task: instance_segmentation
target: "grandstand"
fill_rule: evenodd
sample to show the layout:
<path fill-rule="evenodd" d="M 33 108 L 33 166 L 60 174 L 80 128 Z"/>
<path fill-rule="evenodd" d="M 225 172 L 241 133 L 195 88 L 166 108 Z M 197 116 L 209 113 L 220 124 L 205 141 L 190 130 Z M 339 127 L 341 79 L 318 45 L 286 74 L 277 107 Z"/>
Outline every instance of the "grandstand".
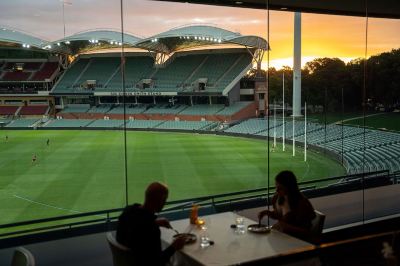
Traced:
<path fill-rule="evenodd" d="M 152 57 L 148 56 L 127 55 L 125 74 L 125 79 L 127 91 L 168 92 L 191 92 L 199 90 L 198 80 L 204 80 L 204 87 L 200 87 L 200 91 L 221 93 L 231 83 L 251 64 L 252 58 L 247 52 L 223 51 L 214 50 L 216 51 L 202 52 L 187 52 L 179 53 L 170 58 L 165 67 L 159 67 L 155 65 Z M 78 59 L 66 72 L 61 78 L 52 91 L 54 93 L 75 93 L 102 92 L 122 92 L 122 83 L 120 63 L 120 59 L 117 55 L 109 54 L 111 55 L 102 54 L 101 56 L 97 55 L 85 55 Z M 139 82 L 148 80 L 148 84 Z"/>
<path fill-rule="evenodd" d="M 312 122 L 307 122 L 307 143 L 316 147 L 329 150 L 338 156 L 336 158 L 343 158 L 344 164 L 348 173 L 353 174 L 372 171 L 389 170 L 392 172 L 400 171 L 400 166 L 398 159 L 400 156 L 400 134 L 398 133 L 347 126 L 332 124 L 327 125 L 325 131 L 325 126 Z M 290 141 L 293 137 L 293 122 L 289 119 L 283 126 L 282 120 L 277 119 L 275 127 L 273 118 L 270 118 L 268 131 L 268 119 L 251 119 L 244 121 L 225 130 L 225 132 L 236 134 L 245 134 L 274 137 L 274 131 L 277 138 L 281 141 L 283 137 L 283 127 L 285 127 L 285 140 Z M 305 139 L 304 130 L 304 121 L 295 121 L 295 138 L 296 142 L 304 143 Z"/>

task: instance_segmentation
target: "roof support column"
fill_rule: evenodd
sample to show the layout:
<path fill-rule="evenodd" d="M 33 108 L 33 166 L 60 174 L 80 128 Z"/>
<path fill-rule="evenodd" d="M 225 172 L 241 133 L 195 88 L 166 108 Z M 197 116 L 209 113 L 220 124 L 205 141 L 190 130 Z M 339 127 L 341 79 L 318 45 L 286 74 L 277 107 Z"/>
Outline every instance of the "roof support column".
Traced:
<path fill-rule="evenodd" d="M 293 108 L 292 116 L 301 116 L 301 13 L 296 11 L 294 19 L 294 40 L 293 73 L 293 103 L 292 110 Z"/>

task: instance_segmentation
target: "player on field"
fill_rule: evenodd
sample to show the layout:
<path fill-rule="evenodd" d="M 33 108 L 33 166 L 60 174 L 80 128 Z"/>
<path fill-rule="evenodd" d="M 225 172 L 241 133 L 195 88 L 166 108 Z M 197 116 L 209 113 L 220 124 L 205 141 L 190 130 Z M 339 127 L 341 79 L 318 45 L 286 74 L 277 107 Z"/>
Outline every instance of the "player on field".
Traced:
<path fill-rule="evenodd" d="M 37 161 L 37 157 L 36 154 L 33 154 L 32 159 L 32 164 L 33 164 Z"/>
<path fill-rule="evenodd" d="M 50 142 L 49 138 L 48 140 L 47 138 L 46 145 L 49 146 Z"/>

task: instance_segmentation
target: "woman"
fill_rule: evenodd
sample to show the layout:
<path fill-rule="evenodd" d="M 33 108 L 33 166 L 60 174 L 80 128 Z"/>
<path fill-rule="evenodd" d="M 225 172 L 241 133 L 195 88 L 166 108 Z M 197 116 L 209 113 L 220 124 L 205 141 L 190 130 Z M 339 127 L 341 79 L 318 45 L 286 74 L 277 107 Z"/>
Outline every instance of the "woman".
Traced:
<path fill-rule="evenodd" d="M 267 210 L 262 211 L 257 215 L 260 220 L 266 215 L 279 221 L 272 227 L 278 230 L 301 239 L 308 241 L 312 240 L 312 235 L 311 231 L 312 221 L 316 216 L 313 207 L 307 198 L 300 192 L 295 175 L 290 171 L 282 171 L 275 177 L 276 187 L 276 193 L 272 199 L 273 211 Z"/>

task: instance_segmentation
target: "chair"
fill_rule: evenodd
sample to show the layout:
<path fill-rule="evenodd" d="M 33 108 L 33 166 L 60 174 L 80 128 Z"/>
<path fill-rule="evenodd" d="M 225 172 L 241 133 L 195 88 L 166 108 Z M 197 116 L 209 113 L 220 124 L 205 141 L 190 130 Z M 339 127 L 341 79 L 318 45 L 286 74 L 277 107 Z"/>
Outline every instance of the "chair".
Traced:
<path fill-rule="evenodd" d="M 319 244 L 321 241 L 322 233 L 326 215 L 321 212 L 317 210 L 314 210 L 316 216 L 312 221 L 311 233 L 312 237 L 311 241 L 315 244 Z"/>
<path fill-rule="evenodd" d="M 130 251 L 130 249 L 118 243 L 110 231 L 106 235 L 107 240 L 109 244 L 112 253 L 113 261 L 113 265 L 116 266 L 131 266 L 133 265 L 131 255 L 129 251 Z"/>
<path fill-rule="evenodd" d="M 12 260 L 11 265 L 12 266 L 35 266 L 35 261 L 34 257 L 30 251 L 22 247 L 19 247 L 15 249 Z"/>

